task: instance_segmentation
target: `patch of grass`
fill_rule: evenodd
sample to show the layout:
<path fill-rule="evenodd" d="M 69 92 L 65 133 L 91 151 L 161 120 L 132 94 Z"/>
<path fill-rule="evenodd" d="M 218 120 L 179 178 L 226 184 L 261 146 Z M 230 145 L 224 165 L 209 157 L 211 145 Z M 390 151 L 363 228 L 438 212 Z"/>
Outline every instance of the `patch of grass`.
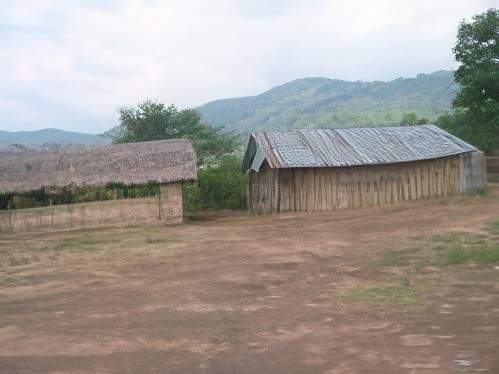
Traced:
<path fill-rule="evenodd" d="M 410 265 L 411 261 L 415 256 L 421 249 L 419 248 L 412 248 L 408 249 L 394 251 L 388 251 L 383 254 L 382 264 L 385 266 L 406 266 Z"/>
<path fill-rule="evenodd" d="M 458 244 L 471 245 L 481 245 L 487 243 L 488 239 L 487 235 L 475 235 L 463 232 L 452 232 L 450 233 L 441 235 L 437 235 L 430 238 L 431 242 L 435 243 L 438 245 L 445 247 L 445 244 L 449 244 L 454 245 Z"/>
<path fill-rule="evenodd" d="M 499 263 L 499 245 L 497 246 L 485 246 L 477 249 L 455 248 L 451 249 L 447 254 L 447 264 L 452 265 L 462 264 L 468 262 L 473 261 L 480 264 L 490 264 Z"/>
<path fill-rule="evenodd" d="M 499 234 L 499 220 L 494 221 L 490 222 L 488 226 L 491 232 L 495 234 Z"/>
<path fill-rule="evenodd" d="M 496 240 L 489 235 L 476 235 L 460 232 L 453 232 L 442 235 L 415 239 L 411 248 L 385 252 L 381 262 L 383 266 L 392 266 L 409 267 L 413 272 L 418 273 L 422 271 L 427 267 L 445 267 L 451 265 L 462 264 L 471 261 L 481 264 L 489 264 L 499 262 L 499 247 Z M 491 227 L 495 224 L 499 225 L 499 221 L 491 224 Z"/>
<path fill-rule="evenodd" d="M 420 302 L 421 294 L 421 289 L 416 287 L 412 287 L 405 283 L 401 282 L 401 285 L 397 286 L 386 286 L 360 287 L 354 288 L 346 292 L 345 297 L 350 300 L 360 302 L 366 302 L 371 304 L 384 305 L 391 305 L 406 306 L 418 304 Z"/>
<path fill-rule="evenodd" d="M 92 251 L 100 249 L 103 245 L 107 244 L 116 243 L 120 239 L 106 237 L 86 236 L 83 237 L 77 236 L 65 238 L 55 243 L 50 249 L 57 251 L 63 250 L 80 252 L 81 251 Z"/>
<path fill-rule="evenodd" d="M 479 264 L 491 264 L 499 262 L 499 246 L 494 239 L 486 235 L 474 235 L 462 233 L 455 233 L 434 238 L 437 242 L 444 243 L 443 247 L 445 256 L 441 256 L 440 261 L 441 266 L 455 265 L 462 264 L 473 261 Z M 491 230 L 499 229 L 499 220 L 489 224 Z"/>

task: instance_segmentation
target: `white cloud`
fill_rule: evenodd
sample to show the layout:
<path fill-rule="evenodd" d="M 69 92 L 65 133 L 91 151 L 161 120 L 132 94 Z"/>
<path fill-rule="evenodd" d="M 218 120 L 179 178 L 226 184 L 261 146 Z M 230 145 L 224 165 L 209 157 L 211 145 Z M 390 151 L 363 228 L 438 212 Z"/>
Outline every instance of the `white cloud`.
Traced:
<path fill-rule="evenodd" d="M 415 1 L 389 0 L 367 1 L 354 0 L 308 1 L 220 0 L 204 1 L 160 0 L 97 1 L 76 2 L 69 0 L 0 0 L 0 130 L 14 130 L 53 127 L 92 132 L 104 131 L 117 122 L 116 108 L 122 105 L 132 105 L 145 98 L 154 98 L 183 107 L 199 105 L 209 100 L 225 97 L 256 94 L 277 84 L 305 76 L 324 76 L 353 80 L 384 80 L 453 67 L 452 49 L 458 22 L 492 6 L 494 1 L 477 0 Z"/>

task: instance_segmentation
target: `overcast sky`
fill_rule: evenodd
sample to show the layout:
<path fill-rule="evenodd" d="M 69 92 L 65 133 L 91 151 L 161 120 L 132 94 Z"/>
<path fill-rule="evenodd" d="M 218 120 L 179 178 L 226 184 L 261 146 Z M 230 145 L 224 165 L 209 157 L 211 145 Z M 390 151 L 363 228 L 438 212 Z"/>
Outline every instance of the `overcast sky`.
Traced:
<path fill-rule="evenodd" d="M 0 130 L 16 131 L 54 127 L 68 130 L 98 133 L 118 123 L 117 107 L 132 105 L 148 97 L 182 107 L 194 107 L 214 99 L 258 94 L 276 85 L 299 78 L 317 76 L 351 80 L 388 80 L 455 67 L 451 50 L 455 42 L 456 29 L 460 21 L 497 4 L 495 0 L 302 0 L 198 0 L 120 0 L 0 0 Z"/>

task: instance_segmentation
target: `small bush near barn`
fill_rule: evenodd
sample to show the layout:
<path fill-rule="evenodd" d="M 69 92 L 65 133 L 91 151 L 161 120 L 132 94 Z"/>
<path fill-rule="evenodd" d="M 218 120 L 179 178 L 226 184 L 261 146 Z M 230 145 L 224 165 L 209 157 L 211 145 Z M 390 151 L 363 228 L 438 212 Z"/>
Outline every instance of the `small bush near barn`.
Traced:
<path fill-rule="evenodd" d="M 241 161 L 239 157 L 232 155 L 227 155 L 220 158 L 216 164 L 199 168 L 197 184 L 188 185 L 184 185 L 184 202 L 186 211 L 190 213 L 198 210 L 241 209 L 246 209 L 246 177 L 241 171 Z"/>

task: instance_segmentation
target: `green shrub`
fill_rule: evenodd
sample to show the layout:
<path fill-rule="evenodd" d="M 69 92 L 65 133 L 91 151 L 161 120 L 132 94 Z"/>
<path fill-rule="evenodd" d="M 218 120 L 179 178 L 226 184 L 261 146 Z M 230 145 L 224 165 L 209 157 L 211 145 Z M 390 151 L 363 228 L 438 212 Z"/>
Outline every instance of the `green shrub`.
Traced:
<path fill-rule="evenodd" d="M 184 202 L 186 210 L 189 213 L 199 210 L 238 209 L 246 209 L 246 177 L 241 171 L 241 161 L 239 157 L 231 155 L 227 155 L 222 157 L 215 163 L 209 166 L 201 167 L 198 171 L 198 180 L 196 184 L 184 185 Z"/>

